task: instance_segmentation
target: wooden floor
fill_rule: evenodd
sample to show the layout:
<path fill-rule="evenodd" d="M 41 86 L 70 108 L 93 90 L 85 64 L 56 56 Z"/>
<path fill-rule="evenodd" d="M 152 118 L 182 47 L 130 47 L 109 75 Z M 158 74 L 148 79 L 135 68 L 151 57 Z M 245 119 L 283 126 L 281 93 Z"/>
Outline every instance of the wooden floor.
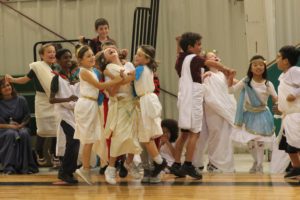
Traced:
<path fill-rule="evenodd" d="M 182 178 L 176 179 L 171 175 L 163 175 L 163 183 L 155 184 L 142 184 L 129 178 L 125 179 L 118 179 L 119 185 L 112 186 L 105 183 L 103 176 L 94 174 L 93 179 L 97 184 L 90 186 L 82 182 L 75 186 L 57 185 L 52 183 L 57 181 L 55 173 L 52 174 L 22 175 L 4 175 L 0 174 L 0 200 L 13 199 L 31 199 L 46 200 L 50 199 L 57 200 L 62 200 L 73 199 L 78 200 L 106 199 L 110 200 L 119 199 L 154 199 L 159 200 L 182 199 L 220 199 L 224 200 L 231 199 L 243 200 L 262 199 L 268 199 L 273 200 L 278 199 L 283 200 L 300 199 L 300 185 L 297 180 L 288 182 L 283 179 L 283 175 L 251 175 L 247 173 L 223 174 L 212 174 L 204 173 L 204 177 L 202 181 L 196 181 L 190 178 Z"/>

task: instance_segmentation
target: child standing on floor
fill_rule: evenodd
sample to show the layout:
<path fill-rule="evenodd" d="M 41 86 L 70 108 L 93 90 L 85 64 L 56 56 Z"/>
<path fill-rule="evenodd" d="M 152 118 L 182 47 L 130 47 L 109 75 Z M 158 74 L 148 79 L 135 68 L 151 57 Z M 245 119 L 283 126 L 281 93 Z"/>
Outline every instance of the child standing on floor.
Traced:
<path fill-rule="evenodd" d="M 206 146 L 201 140 L 205 139 L 208 147 L 208 158 L 209 162 L 207 166 L 207 172 L 234 172 L 234 163 L 232 142 L 230 137 L 234 123 L 234 118 L 236 111 L 236 101 L 233 95 L 228 93 L 228 78 L 223 73 L 212 67 L 208 67 L 210 71 L 204 74 L 204 84 L 206 88 L 204 99 L 204 107 L 205 125 L 207 125 L 208 136 L 206 138 L 201 136 L 198 140 L 198 144 L 196 148 L 194 157 L 193 164 L 200 169 L 203 164 L 199 166 L 199 165 L 203 159 L 205 149 L 202 148 Z M 214 52 L 207 52 L 204 59 L 220 62 L 220 60 Z"/>
<path fill-rule="evenodd" d="M 109 165 L 105 171 L 105 180 L 111 184 L 116 184 L 116 169 L 115 164 L 118 156 L 128 154 L 125 164 L 125 166 L 133 177 L 137 179 L 141 177 L 141 175 L 137 170 L 133 162 L 133 158 L 134 154 L 140 154 L 141 149 L 136 136 L 135 122 L 136 122 L 137 113 L 134 96 L 133 95 L 133 88 L 131 84 L 135 77 L 134 74 L 125 75 L 124 80 L 116 86 L 107 88 L 110 95 L 109 100 L 109 108 L 106 126 L 105 129 L 105 134 L 106 138 L 111 138 Z M 124 70 L 126 74 L 135 70 L 134 66 L 130 67 L 123 66 L 119 58 L 119 55 L 115 47 L 111 47 L 105 49 L 97 58 L 100 68 L 106 75 L 108 71 L 113 76 L 120 74 L 120 71 Z M 106 81 L 110 80 L 110 76 L 105 76 Z"/>
<path fill-rule="evenodd" d="M 134 83 L 135 90 L 137 95 L 140 99 L 139 104 L 140 109 L 138 115 L 139 122 L 138 123 L 138 136 L 139 142 L 143 144 L 148 154 L 150 155 L 154 162 L 154 168 L 151 172 L 150 177 L 157 177 L 162 170 L 167 166 L 166 160 L 162 158 L 154 141 L 154 139 L 159 137 L 163 134 L 161 126 L 161 112 L 162 108 L 158 98 L 154 92 L 155 88 L 153 80 L 154 73 L 158 66 L 155 60 L 155 50 L 152 46 L 148 45 L 143 45 L 139 47 L 135 56 L 136 73 L 136 77 Z"/>
<path fill-rule="evenodd" d="M 229 92 L 232 93 L 241 90 L 235 118 L 235 125 L 237 126 L 233 131 L 231 137 L 234 141 L 247 144 L 250 152 L 254 160 L 253 165 L 249 171 L 251 173 L 263 173 L 264 144 L 267 143 L 272 143 L 274 139 L 274 131 L 275 129 L 273 117 L 267 105 L 268 97 L 272 96 L 273 103 L 277 102 L 277 95 L 272 82 L 267 80 L 267 75 L 266 62 L 263 56 L 257 55 L 251 58 L 247 74 L 247 77 L 238 82 L 236 85 L 229 87 Z"/>
<path fill-rule="evenodd" d="M 279 77 L 280 83 L 278 87 L 278 108 L 282 113 L 282 122 L 283 134 L 281 144 L 281 150 L 284 150 L 288 153 L 292 163 L 292 170 L 287 173 L 284 177 L 287 178 L 294 178 L 300 176 L 300 111 L 300 68 L 296 66 L 298 60 L 300 55 L 300 51 L 293 46 L 283 46 L 279 51 L 277 58 L 277 63 L 278 67 L 283 73 Z"/>
<path fill-rule="evenodd" d="M 178 54 L 175 68 L 180 78 L 179 80 L 178 99 L 177 105 L 179 112 L 179 119 L 178 124 L 182 132 L 177 139 L 175 147 L 175 161 L 170 170 L 175 175 L 179 177 L 184 177 L 187 175 L 200 180 L 203 176 L 197 172 L 192 164 L 192 161 L 196 143 L 202 129 L 203 111 L 203 105 L 204 87 L 201 76 L 207 68 L 204 66 L 211 66 L 228 74 L 233 72 L 231 70 L 227 69 L 221 64 L 217 62 L 205 59 L 199 56 L 201 49 L 201 41 L 202 37 L 196 33 L 187 32 L 177 39 L 177 50 L 181 49 L 183 51 Z M 181 155 L 184 145 L 187 141 L 187 151 L 184 164 L 181 167 Z"/>
<path fill-rule="evenodd" d="M 49 100 L 51 104 L 55 104 L 55 110 L 58 115 L 59 123 L 57 137 L 57 156 L 63 156 L 62 163 L 58 173 L 58 178 L 63 181 L 70 184 L 78 183 L 77 179 L 74 178 L 73 174 L 77 167 L 77 162 L 80 144 L 79 140 L 73 138 L 74 136 L 74 131 L 75 123 L 74 112 L 75 102 L 77 101 L 79 93 L 79 81 L 78 77 L 76 73 L 78 69 L 77 64 L 72 62 L 72 55 L 70 50 L 66 49 L 61 49 L 57 51 L 56 56 L 57 63 L 61 68 L 56 74 L 53 78 L 51 82 L 51 91 Z"/>
<path fill-rule="evenodd" d="M 82 160 L 83 166 L 79 169 L 76 170 L 76 173 L 89 184 L 92 184 L 91 176 L 90 171 L 90 160 L 92 148 L 94 143 L 100 140 L 100 135 L 103 134 L 103 124 L 100 123 L 100 114 L 97 99 L 98 101 L 98 97 L 99 91 L 105 89 L 122 81 L 122 76 L 117 76 L 111 81 L 103 83 L 99 83 L 97 76 L 93 70 L 93 66 L 95 65 L 95 57 L 92 51 L 89 46 L 83 46 L 77 50 L 77 57 L 80 68 L 79 76 L 80 80 L 80 96 L 75 106 L 74 112 L 76 125 L 75 126 L 75 131 L 74 138 L 79 139 L 83 147 Z"/>

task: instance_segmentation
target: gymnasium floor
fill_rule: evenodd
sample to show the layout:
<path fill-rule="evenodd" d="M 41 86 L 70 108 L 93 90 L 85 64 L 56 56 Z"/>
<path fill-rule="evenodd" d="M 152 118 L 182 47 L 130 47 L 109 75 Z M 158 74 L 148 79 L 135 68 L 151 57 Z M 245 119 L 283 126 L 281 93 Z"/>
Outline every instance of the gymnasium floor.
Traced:
<path fill-rule="evenodd" d="M 149 185 L 150 184 L 142 184 L 137 181 L 122 179 L 120 183 L 114 186 L 106 184 L 103 176 L 97 175 L 98 169 L 94 169 L 94 174 L 93 178 L 96 184 L 91 187 L 81 181 L 79 185 L 73 186 L 69 186 L 55 185 L 57 172 L 52 171 L 48 168 L 42 168 L 40 173 L 35 175 L 0 175 L 0 199 L 37 199 L 46 200 L 51 199 L 55 200 L 78 199 L 107 199 L 111 200 L 118 199 L 159 199 L 163 200 L 180 199 L 246 199 L 280 199 L 285 200 L 296 199 L 300 199 L 300 184 L 296 181 L 285 181 L 282 174 L 278 175 L 269 175 L 268 170 L 269 163 L 265 162 L 264 165 L 265 175 L 251 175 L 247 172 L 251 165 L 251 159 L 249 154 L 239 154 L 235 156 L 235 161 L 237 172 L 233 174 L 209 174 L 205 172 L 202 181 L 196 181 L 190 178 L 175 179 L 173 175 L 164 175 L 162 183 Z"/>

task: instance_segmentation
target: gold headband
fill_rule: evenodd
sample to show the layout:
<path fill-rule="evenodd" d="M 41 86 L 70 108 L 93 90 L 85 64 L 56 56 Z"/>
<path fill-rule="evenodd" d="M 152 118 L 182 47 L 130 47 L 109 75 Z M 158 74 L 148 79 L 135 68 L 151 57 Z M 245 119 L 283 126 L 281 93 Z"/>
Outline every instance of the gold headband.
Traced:
<path fill-rule="evenodd" d="M 251 64 L 255 62 L 261 62 L 265 64 L 266 64 L 266 60 L 264 60 L 260 58 L 256 59 L 255 59 L 250 62 Z"/>
<path fill-rule="evenodd" d="M 147 57 L 149 58 L 153 58 L 145 52 L 142 48 L 138 48 L 138 52 L 139 51 Z"/>
<path fill-rule="evenodd" d="M 80 51 L 84 46 L 83 44 L 82 46 L 80 46 L 77 50 L 75 54 L 78 59 L 78 54 Z"/>

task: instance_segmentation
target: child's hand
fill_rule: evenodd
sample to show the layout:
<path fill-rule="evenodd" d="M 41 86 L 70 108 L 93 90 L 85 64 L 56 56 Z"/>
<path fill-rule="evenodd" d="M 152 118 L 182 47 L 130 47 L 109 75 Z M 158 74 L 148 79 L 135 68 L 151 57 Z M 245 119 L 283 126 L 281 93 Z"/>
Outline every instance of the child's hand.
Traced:
<path fill-rule="evenodd" d="M 74 95 L 72 95 L 69 97 L 69 101 L 71 101 L 76 102 L 78 99 L 78 97 Z"/>
<path fill-rule="evenodd" d="M 281 115 L 282 114 L 279 110 L 278 108 L 278 104 L 277 103 L 273 105 L 272 108 L 272 112 L 277 115 Z"/>
<path fill-rule="evenodd" d="M 119 51 L 119 55 L 120 59 L 122 59 L 123 60 L 124 58 L 125 60 L 128 55 L 128 50 L 126 49 L 122 49 Z"/>
<path fill-rule="evenodd" d="M 136 72 L 135 70 L 131 71 L 126 74 L 130 76 L 135 76 Z"/>
<path fill-rule="evenodd" d="M 232 73 L 228 75 L 227 78 L 228 85 L 230 88 L 233 84 L 234 86 L 234 79 L 235 73 Z"/>
<path fill-rule="evenodd" d="M 123 80 L 125 77 L 125 70 L 121 69 L 123 70 L 120 70 L 120 76 Z"/>
<path fill-rule="evenodd" d="M 290 94 L 289 94 L 286 99 L 288 102 L 291 102 L 296 100 L 296 97 L 294 95 Z"/>
<path fill-rule="evenodd" d="M 113 80 L 117 83 L 119 83 L 124 80 L 124 78 L 120 76 L 115 76 Z"/>
<path fill-rule="evenodd" d="M 11 75 L 7 74 L 5 76 L 5 80 L 9 82 L 9 83 L 13 83 L 13 77 Z"/>
<path fill-rule="evenodd" d="M 161 145 L 162 145 L 168 142 L 168 137 L 166 135 L 162 135 L 160 139 L 160 141 Z"/>
<path fill-rule="evenodd" d="M 79 42 L 82 44 L 86 43 L 85 42 L 85 37 L 83 36 L 79 36 Z"/>

